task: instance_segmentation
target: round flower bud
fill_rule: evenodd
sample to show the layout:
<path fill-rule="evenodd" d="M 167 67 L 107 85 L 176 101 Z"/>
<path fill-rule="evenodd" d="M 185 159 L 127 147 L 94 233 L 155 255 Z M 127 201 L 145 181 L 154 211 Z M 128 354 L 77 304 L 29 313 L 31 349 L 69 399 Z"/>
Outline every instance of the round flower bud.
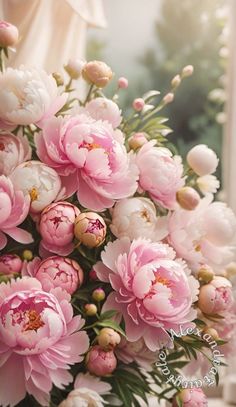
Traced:
<path fill-rule="evenodd" d="M 17 27 L 7 22 L 2 20 L 1 22 L 0 20 L 0 47 L 4 47 L 2 48 L 14 46 L 18 41 L 19 35 Z"/>
<path fill-rule="evenodd" d="M 140 98 L 136 98 L 133 102 L 132 107 L 133 105 L 134 110 L 138 112 L 142 111 L 145 105 L 145 103 L 144 99 Z"/>
<path fill-rule="evenodd" d="M 71 79 L 75 79 L 75 80 L 79 78 L 81 74 L 82 70 L 86 63 L 86 62 L 80 59 L 70 59 L 67 64 L 64 67 L 65 70 L 71 78 Z"/>
<path fill-rule="evenodd" d="M 221 339 L 220 338 L 218 333 L 216 329 L 209 327 L 207 327 L 203 329 L 203 334 L 209 335 L 212 339 L 217 340 Z"/>
<path fill-rule="evenodd" d="M 92 294 L 92 299 L 95 301 L 99 302 L 104 300 L 105 298 L 105 293 L 103 289 L 102 288 L 98 288 L 94 290 Z"/>
<path fill-rule="evenodd" d="M 192 388 L 190 389 L 185 389 L 180 391 L 174 399 L 173 402 L 172 407 L 178 407 L 179 405 L 176 399 L 177 397 L 181 403 L 181 407 L 195 407 L 193 406 L 202 407 L 207 407 L 208 405 L 207 397 L 206 396 L 201 388 Z"/>
<path fill-rule="evenodd" d="M 75 220 L 75 224 L 74 231 L 75 236 L 79 241 L 81 243 L 88 247 L 92 248 L 100 246 L 104 242 L 106 235 L 106 226 L 105 222 L 101 216 L 93 212 L 86 212 L 78 215 Z"/>
<path fill-rule="evenodd" d="M 64 80 L 62 75 L 58 72 L 53 72 L 55 73 L 52 73 L 53 78 L 56 80 L 57 86 L 62 86 L 64 84 Z"/>
<path fill-rule="evenodd" d="M 97 376 L 106 376 L 112 374 L 112 373 L 115 369 L 117 365 L 117 360 L 112 350 L 108 351 L 106 351 L 98 345 L 96 345 L 91 348 L 86 357 L 86 366 L 89 372 L 96 375 Z"/>
<path fill-rule="evenodd" d="M 5 254 L 1 256 L 0 257 L 0 274 L 6 275 L 10 277 L 14 275 L 16 273 L 20 273 L 22 266 L 22 261 L 19 256 L 12 254 Z"/>
<path fill-rule="evenodd" d="M 98 310 L 97 311 L 97 306 L 94 304 L 86 304 L 84 307 L 86 315 L 89 316 L 94 316 L 96 315 Z"/>
<path fill-rule="evenodd" d="M 111 69 L 108 65 L 101 61 L 92 61 L 85 64 L 82 69 L 82 75 L 83 77 L 88 83 L 93 84 L 100 88 L 102 88 L 106 86 L 112 78 L 113 74 Z"/>
<path fill-rule="evenodd" d="M 163 102 L 166 104 L 172 103 L 174 99 L 174 95 L 171 91 L 170 93 L 167 93 L 163 98 Z"/>
<path fill-rule="evenodd" d="M 194 171 L 197 175 L 201 176 L 211 174 L 215 172 L 219 161 L 214 151 L 207 146 L 203 144 L 199 144 L 191 149 L 188 153 L 187 156 L 187 161 L 189 165 Z"/>
<path fill-rule="evenodd" d="M 179 74 L 175 76 L 171 81 L 171 83 L 172 87 L 176 88 L 180 85 L 181 81 L 181 78 Z"/>
<path fill-rule="evenodd" d="M 33 254 L 31 250 L 26 249 L 26 250 L 23 251 L 22 256 L 24 260 L 29 261 L 33 259 Z"/>
<path fill-rule="evenodd" d="M 131 149 L 136 150 L 136 149 L 141 147 L 148 142 L 147 137 L 146 138 L 147 134 L 144 132 L 139 132 L 134 134 L 129 138 L 128 142 Z"/>
<path fill-rule="evenodd" d="M 197 191 L 194 189 L 190 187 L 187 186 L 182 188 L 177 192 L 176 197 L 176 198 L 179 204 L 183 209 L 188 210 L 194 210 L 198 205 L 200 201 L 200 197 Z"/>
<path fill-rule="evenodd" d="M 209 284 L 203 285 L 200 289 L 198 302 L 198 306 L 202 312 L 210 315 L 213 314 L 217 314 L 224 311 L 228 310 L 232 306 L 233 302 L 232 286 L 229 280 L 223 277 L 219 276 L 215 276 Z"/>
<path fill-rule="evenodd" d="M 99 345 L 106 350 L 110 350 L 113 349 L 120 343 L 121 339 L 120 335 L 117 332 L 110 328 L 103 328 L 100 332 L 97 338 L 98 342 Z"/>
<path fill-rule="evenodd" d="M 208 284 L 210 282 L 211 282 L 215 275 L 211 267 L 207 265 L 202 265 L 198 272 L 197 276 L 199 281 L 203 283 Z"/>
<path fill-rule="evenodd" d="M 184 67 L 182 71 L 182 75 L 183 77 L 187 77 L 192 75 L 194 71 L 194 67 L 192 65 L 188 65 Z"/>
<path fill-rule="evenodd" d="M 124 89 L 128 88 L 128 79 L 124 77 L 120 77 L 118 81 L 118 86 L 119 88 Z"/>

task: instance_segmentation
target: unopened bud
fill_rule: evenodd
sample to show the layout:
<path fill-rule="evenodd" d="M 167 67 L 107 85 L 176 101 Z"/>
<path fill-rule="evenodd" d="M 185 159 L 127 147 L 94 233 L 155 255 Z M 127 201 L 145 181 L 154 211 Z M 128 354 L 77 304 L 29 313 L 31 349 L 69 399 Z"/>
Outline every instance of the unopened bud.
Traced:
<path fill-rule="evenodd" d="M 97 306 L 94 304 L 86 304 L 84 307 L 86 315 L 89 316 L 94 316 L 96 315 L 98 310 L 97 311 Z"/>
<path fill-rule="evenodd" d="M 176 88 L 180 85 L 181 81 L 181 78 L 179 74 L 177 75 L 172 79 L 171 83 L 172 87 Z"/>
<path fill-rule="evenodd" d="M 197 191 L 191 187 L 187 187 L 189 186 L 181 188 L 177 193 L 176 196 L 177 201 L 182 208 L 186 210 L 193 210 L 196 208 L 200 201 L 200 197 Z"/>
<path fill-rule="evenodd" d="M 213 280 L 215 274 L 211 267 L 207 265 L 202 265 L 198 272 L 197 276 L 199 281 L 203 283 L 207 284 Z"/>
<path fill-rule="evenodd" d="M 171 91 L 170 93 L 167 93 L 163 98 L 163 102 L 166 104 L 172 103 L 174 99 L 174 95 Z"/>
<path fill-rule="evenodd" d="M 30 250 L 27 249 L 23 251 L 22 255 L 23 259 L 29 261 L 33 259 L 33 254 L 31 250 Z"/>
<path fill-rule="evenodd" d="M 128 141 L 129 147 L 134 150 L 141 147 L 148 142 L 146 133 L 142 132 L 138 133 L 136 133 L 131 136 Z"/>
<path fill-rule="evenodd" d="M 60 73 L 56 72 L 55 72 L 53 73 L 52 74 L 53 78 L 56 80 L 57 86 L 62 86 L 64 84 L 64 80 L 62 75 Z"/>
<path fill-rule="evenodd" d="M 92 294 L 92 299 L 95 301 L 99 302 L 104 300 L 105 298 L 105 293 L 103 289 L 102 288 L 98 288 L 94 290 Z"/>
<path fill-rule="evenodd" d="M 145 103 L 144 99 L 140 98 L 136 98 L 133 102 L 132 107 L 133 105 L 134 110 L 138 112 L 142 111 L 143 107 L 144 109 Z"/>
<path fill-rule="evenodd" d="M 192 75 L 194 71 L 194 67 L 192 65 L 188 65 L 184 67 L 182 71 L 182 76 L 184 77 L 188 77 Z"/>

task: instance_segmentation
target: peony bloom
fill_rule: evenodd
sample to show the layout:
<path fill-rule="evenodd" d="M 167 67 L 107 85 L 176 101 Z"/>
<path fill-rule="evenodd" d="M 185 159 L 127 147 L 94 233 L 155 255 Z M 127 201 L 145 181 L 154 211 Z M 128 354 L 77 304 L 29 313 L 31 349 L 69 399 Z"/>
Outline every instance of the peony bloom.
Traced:
<path fill-rule="evenodd" d="M 213 175 L 203 175 L 205 176 L 198 177 L 196 181 L 198 187 L 201 192 L 205 195 L 209 193 L 216 193 L 220 186 L 220 183 L 218 179 Z"/>
<path fill-rule="evenodd" d="M 30 211 L 34 213 L 40 212 L 53 201 L 55 200 L 61 188 L 61 180 L 56 171 L 44 164 L 39 161 L 29 161 L 19 165 L 11 174 L 10 177 L 15 187 L 23 191 L 25 195 L 29 195 L 31 199 Z"/>
<path fill-rule="evenodd" d="M 100 246 L 104 242 L 106 235 L 106 224 L 103 218 L 99 215 L 93 212 L 85 212 L 81 213 L 76 217 L 74 230 L 75 236 L 79 241 L 81 243 L 88 247 L 92 248 Z"/>
<path fill-rule="evenodd" d="M 66 291 L 70 294 L 73 294 L 81 285 L 83 281 L 83 272 L 81 268 L 78 263 L 74 260 L 65 257 L 56 256 L 52 256 L 42 261 L 39 257 L 30 262 L 25 262 L 22 271 L 22 275 L 34 277 L 40 281 L 42 285 L 42 289 L 49 293 L 52 288 L 60 287 Z"/>
<path fill-rule="evenodd" d="M 194 147 L 188 152 L 187 157 L 187 161 L 189 165 L 194 171 L 197 175 L 202 176 L 214 173 L 215 172 L 218 165 L 219 160 L 216 155 L 214 151 L 207 146 L 203 144 L 199 144 Z"/>
<path fill-rule="evenodd" d="M 115 349 L 115 353 L 118 359 L 119 360 L 126 364 L 130 364 L 136 362 L 139 366 L 147 371 L 151 371 L 153 367 L 152 365 L 158 360 L 158 353 L 150 351 L 145 344 L 144 340 L 141 338 L 134 342 L 130 342 L 126 340 L 126 339 L 122 337 L 121 342 Z"/>
<path fill-rule="evenodd" d="M 49 293 L 43 291 L 40 283 L 37 279 L 27 277 L 22 279 L 14 280 L 7 284 L 3 283 L 0 286 L 0 342 L 1 346 L 0 361 L 0 404 L 4 407 L 17 405 L 25 396 L 27 392 L 35 397 L 41 406 L 49 405 L 49 395 L 53 384 L 62 389 L 72 381 L 73 377 L 68 371 L 70 365 L 81 362 L 84 357 L 80 356 L 88 350 L 89 342 L 86 332 L 80 332 L 84 322 L 80 316 L 73 317 L 73 312 L 69 294 L 59 288 L 54 289 Z M 12 391 L 12 382 L 8 379 L 14 377 L 14 391 Z"/>
<path fill-rule="evenodd" d="M 119 126 L 122 120 L 121 112 L 119 108 L 116 103 L 109 99 L 107 99 L 103 97 L 99 97 L 92 100 L 86 104 L 85 108 L 86 110 L 93 119 L 98 120 L 107 121 L 111 124 L 114 129 Z"/>
<path fill-rule="evenodd" d="M 223 277 L 219 276 L 215 276 L 211 282 L 207 284 L 202 286 L 199 293 L 199 298 L 198 305 L 202 312 L 209 314 L 218 314 L 230 309 L 232 307 L 233 303 L 232 285 L 229 280 Z"/>
<path fill-rule="evenodd" d="M 110 283 L 114 291 L 109 295 L 104 305 L 104 310 L 114 309 L 121 313 L 125 321 L 125 327 L 128 341 L 134 342 L 143 338 L 147 347 L 153 351 L 171 343 L 167 330 L 178 328 L 180 324 L 185 325 L 194 319 L 196 313 L 192 308 L 192 304 L 198 291 L 198 284 L 192 276 L 189 280 L 186 271 L 185 263 L 175 259 L 175 252 L 170 246 L 160 243 L 155 243 L 141 238 L 132 242 L 127 237 L 108 243 L 101 255 L 102 261 L 98 262 L 94 267 L 99 279 Z"/>
<path fill-rule="evenodd" d="M 7 68 L 5 72 L 0 73 L 0 127 L 3 129 L 9 129 L 14 128 L 18 125 L 24 125 L 35 124 L 40 126 L 42 122 L 52 116 L 60 110 L 65 103 L 68 95 L 66 94 L 59 96 L 56 82 L 52 75 L 48 75 L 44 70 L 31 69 L 21 66 L 20 69 Z"/>
<path fill-rule="evenodd" d="M 162 240 L 164 238 L 168 235 L 167 222 L 167 217 L 157 217 L 155 205 L 153 203 L 150 199 L 135 197 L 122 200 L 116 203 L 111 211 L 112 217 L 112 221 L 110 228 L 113 234 L 118 238 L 126 236 L 132 240 L 141 237 L 149 238 L 154 241 Z"/>
<path fill-rule="evenodd" d="M 111 69 L 107 64 L 102 61 L 98 61 L 94 60 L 96 61 L 91 61 L 87 63 L 83 66 L 82 73 L 83 78 L 89 83 L 95 85 L 99 88 L 103 88 L 104 87 L 109 83 L 112 78 L 113 74 Z"/>
<path fill-rule="evenodd" d="M 1 20 L 0 21 L 0 47 L 3 48 L 14 46 L 18 41 L 19 34 L 18 31 L 17 27 L 8 22 Z"/>
<path fill-rule="evenodd" d="M 74 249 L 73 238 L 74 240 L 74 223 L 76 218 L 80 212 L 78 208 L 72 204 L 68 202 L 57 202 L 52 204 L 45 208 L 41 215 L 39 226 L 39 230 L 42 238 L 41 244 L 43 248 L 50 252 L 58 254 L 65 256 L 71 253 Z"/>
<path fill-rule="evenodd" d="M 200 203 L 195 210 L 190 212 L 182 209 L 179 209 L 172 213 L 169 218 L 169 232 L 168 241 L 174 248 L 179 256 L 186 260 L 190 263 L 191 268 L 198 269 L 201 264 L 207 264 L 212 267 L 215 271 L 220 270 L 230 262 L 234 256 L 235 244 L 234 242 L 236 230 L 236 218 L 231 209 L 227 207 L 225 203 L 219 202 L 212 202 L 212 195 L 207 195 Z"/>
<path fill-rule="evenodd" d="M 183 168 L 180 157 L 176 156 L 172 157 L 171 151 L 166 148 L 159 147 L 155 147 L 155 141 L 150 141 L 141 148 L 137 154 L 136 161 L 140 172 L 139 185 L 142 190 L 148 192 L 151 198 L 157 203 L 168 209 L 174 209 L 176 205 L 176 192 L 184 185 Z"/>
<path fill-rule="evenodd" d="M 0 275 L 2 274 L 11 277 L 16 273 L 20 273 L 21 272 L 22 264 L 23 264 L 22 261 L 19 256 L 12 254 L 5 254 L 1 256 L 0 257 Z"/>
<path fill-rule="evenodd" d="M 117 360 L 114 354 L 113 350 L 108 350 L 110 351 L 104 350 L 101 346 L 97 345 L 94 345 L 96 346 L 92 346 L 86 356 L 86 366 L 89 372 L 95 375 L 100 376 L 106 376 L 111 374 L 115 369 L 117 365 Z"/>
<path fill-rule="evenodd" d="M 102 407 L 106 404 L 105 400 L 100 395 L 106 395 L 110 393 L 111 387 L 109 383 L 103 382 L 98 378 L 93 376 L 88 373 L 85 374 L 79 373 L 75 379 L 74 390 L 71 391 L 68 396 L 67 399 L 60 403 L 59 407 L 74 407 L 78 406 L 89 407 Z"/>
<path fill-rule="evenodd" d="M 31 234 L 28 232 L 17 227 L 25 220 L 28 214 L 30 202 L 29 196 L 24 196 L 23 192 L 15 189 L 10 179 L 3 175 L 0 178 L 0 250 L 6 246 L 7 242 L 6 234 L 8 235 L 18 242 L 26 244 L 27 243 L 31 243 L 33 240 Z"/>
<path fill-rule="evenodd" d="M 79 78 L 81 74 L 83 68 L 86 63 L 84 60 L 78 59 L 70 59 L 66 65 L 64 67 L 65 70 L 71 78 L 75 80 Z"/>
<path fill-rule="evenodd" d="M 31 154 L 32 152 L 27 137 L 19 134 L 16 136 L 11 133 L 3 132 L 5 133 L 0 133 L 0 175 L 9 175 L 17 166 L 23 162 L 31 159 Z"/>
<path fill-rule="evenodd" d="M 112 206 L 117 199 L 121 199 L 131 195 L 136 191 L 137 170 L 126 151 L 123 140 L 118 131 L 114 131 L 108 122 L 97 121 L 83 114 L 77 116 L 64 118 L 60 117 L 48 120 L 43 129 L 42 134 L 36 135 L 35 140 L 37 148 L 37 153 L 41 160 L 54 169 L 63 177 L 68 197 L 77 191 L 78 200 L 83 206 L 92 210 L 96 210 L 101 211 Z"/>
<path fill-rule="evenodd" d="M 206 396 L 201 388 L 194 388 L 190 389 L 187 389 L 181 390 L 181 392 L 177 395 L 179 399 L 180 399 L 182 403 L 182 407 L 207 407 L 208 405 L 207 397 Z M 178 407 L 178 404 L 175 398 L 173 402 L 173 407 Z"/>

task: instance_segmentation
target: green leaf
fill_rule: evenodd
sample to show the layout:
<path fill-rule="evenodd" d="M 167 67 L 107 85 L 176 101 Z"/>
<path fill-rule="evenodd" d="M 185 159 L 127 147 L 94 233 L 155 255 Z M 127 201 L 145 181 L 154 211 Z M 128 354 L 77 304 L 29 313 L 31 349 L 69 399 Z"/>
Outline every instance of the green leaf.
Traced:
<path fill-rule="evenodd" d="M 122 328 L 115 322 L 112 320 L 107 319 L 107 320 L 98 321 L 97 324 L 99 326 L 105 327 L 109 327 L 113 329 L 122 335 L 126 337 L 126 335 Z"/>
<path fill-rule="evenodd" d="M 115 310 L 109 310 L 107 311 L 106 311 L 100 315 L 100 321 L 105 320 L 111 318 L 117 314 L 117 311 Z"/>

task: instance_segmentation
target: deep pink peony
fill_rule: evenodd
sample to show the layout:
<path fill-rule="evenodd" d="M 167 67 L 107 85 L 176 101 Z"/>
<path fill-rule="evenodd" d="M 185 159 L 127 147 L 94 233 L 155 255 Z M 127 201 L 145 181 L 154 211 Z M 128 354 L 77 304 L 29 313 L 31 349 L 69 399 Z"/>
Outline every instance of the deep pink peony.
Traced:
<path fill-rule="evenodd" d="M 90 373 L 91 373 L 97 376 L 106 376 L 111 374 L 115 369 L 117 365 L 117 360 L 114 354 L 113 350 L 108 350 L 110 351 L 104 350 L 101 346 L 97 345 L 94 345 L 96 346 L 92 346 L 86 356 L 86 367 Z"/>
<path fill-rule="evenodd" d="M 9 175 L 16 167 L 23 162 L 31 159 L 31 148 L 28 141 L 27 137 L 20 134 L 15 135 L 11 133 L 3 132 L 5 133 L 0 133 L 0 175 Z"/>
<path fill-rule="evenodd" d="M 22 261 L 18 255 L 12 254 L 5 254 L 1 256 L 0 257 L 0 274 L 6 275 L 10 277 L 11 276 L 16 273 L 20 273 L 21 272 L 22 264 L 23 264 Z"/>
<path fill-rule="evenodd" d="M 81 268 L 77 262 L 69 258 L 57 256 L 52 256 L 42 261 L 39 257 L 30 262 L 25 261 L 22 270 L 22 276 L 29 276 L 37 278 L 41 282 L 43 290 L 49 292 L 53 288 L 60 287 L 65 290 L 70 294 L 73 294 L 81 285 L 83 281 L 83 272 Z"/>
<path fill-rule="evenodd" d="M 132 242 L 127 238 L 123 238 L 109 243 L 101 255 L 102 262 L 98 262 L 94 267 L 99 279 L 110 283 L 114 291 L 109 295 L 105 303 L 104 310 L 114 309 L 121 313 L 125 320 L 127 339 L 132 342 L 136 341 L 142 337 L 150 350 L 154 351 L 166 345 L 172 346 L 167 330 L 171 328 L 179 330 L 179 325 L 187 324 L 195 318 L 196 313 L 191 307 L 198 291 L 198 284 L 193 277 L 188 278 L 185 263 L 175 259 L 175 251 L 167 245 L 160 243 L 154 243 L 141 238 Z"/>
<path fill-rule="evenodd" d="M 0 178 L 0 250 L 6 246 L 7 242 L 6 234 L 13 238 L 15 240 L 21 243 L 30 243 L 33 241 L 32 237 L 30 233 L 17 227 L 19 225 L 24 221 L 27 216 L 29 211 L 30 201 L 30 196 L 24 196 L 23 192 L 14 189 L 12 182 L 6 176 L 2 175 Z"/>
<path fill-rule="evenodd" d="M 72 195 L 76 190 L 80 204 L 89 209 L 101 211 L 112 206 L 116 200 L 130 196 L 136 191 L 137 168 L 132 162 L 131 156 L 127 154 L 124 143 L 119 130 L 114 131 L 111 125 L 107 122 L 97 121 L 85 115 L 81 114 L 76 116 L 64 118 L 60 117 L 50 119 L 45 123 L 42 133 L 35 136 L 35 141 L 39 158 L 45 163 L 56 170 L 61 177 L 67 191 L 66 196 Z"/>
<path fill-rule="evenodd" d="M 137 155 L 136 160 L 140 173 L 139 181 L 139 185 L 142 190 L 148 192 L 151 198 L 157 203 L 168 209 L 174 209 L 176 206 L 176 194 L 179 189 L 184 186 L 183 169 L 181 161 L 181 157 L 177 156 L 173 157 L 171 151 L 166 148 L 159 147 L 155 147 L 156 142 L 152 140 L 142 146 Z"/>
<path fill-rule="evenodd" d="M 25 278 L 14 280 L 7 284 L 3 283 L 0 286 L 0 391 L 0 403 L 1 407 L 14 406 L 24 398 L 27 392 L 35 397 L 41 406 L 49 406 L 50 393 L 53 384 L 62 389 L 74 379 L 68 371 L 70 365 L 81 362 L 84 357 L 80 356 L 88 350 L 89 342 L 86 332 L 80 332 L 84 322 L 80 316 L 73 317 L 73 311 L 69 294 L 59 288 L 54 289 L 49 293 L 44 292 L 39 281 L 33 278 Z M 8 378 L 14 378 L 14 389 L 12 385 L 12 381 Z"/>
<path fill-rule="evenodd" d="M 65 256 L 71 253 L 74 249 L 73 238 L 74 240 L 74 223 L 76 218 L 80 213 L 79 209 L 71 203 L 64 201 L 66 202 L 59 202 L 53 203 L 45 208 L 42 213 L 39 225 L 39 230 L 42 237 L 41 246 L 48 251 L 54 253 L 59 254 Z"/>
<path fill-rule="evenodd" d="M 181 391 L 178 395 L 178 396 L 182 403 L 182 407 L 207 407 L 208 405 L 207 397 L 206 396 L 201 388 L 194 388 L 190 389 L 185 389 Z M 175 399 L 173 402 L 173 407 L 179 407 Z"/>

